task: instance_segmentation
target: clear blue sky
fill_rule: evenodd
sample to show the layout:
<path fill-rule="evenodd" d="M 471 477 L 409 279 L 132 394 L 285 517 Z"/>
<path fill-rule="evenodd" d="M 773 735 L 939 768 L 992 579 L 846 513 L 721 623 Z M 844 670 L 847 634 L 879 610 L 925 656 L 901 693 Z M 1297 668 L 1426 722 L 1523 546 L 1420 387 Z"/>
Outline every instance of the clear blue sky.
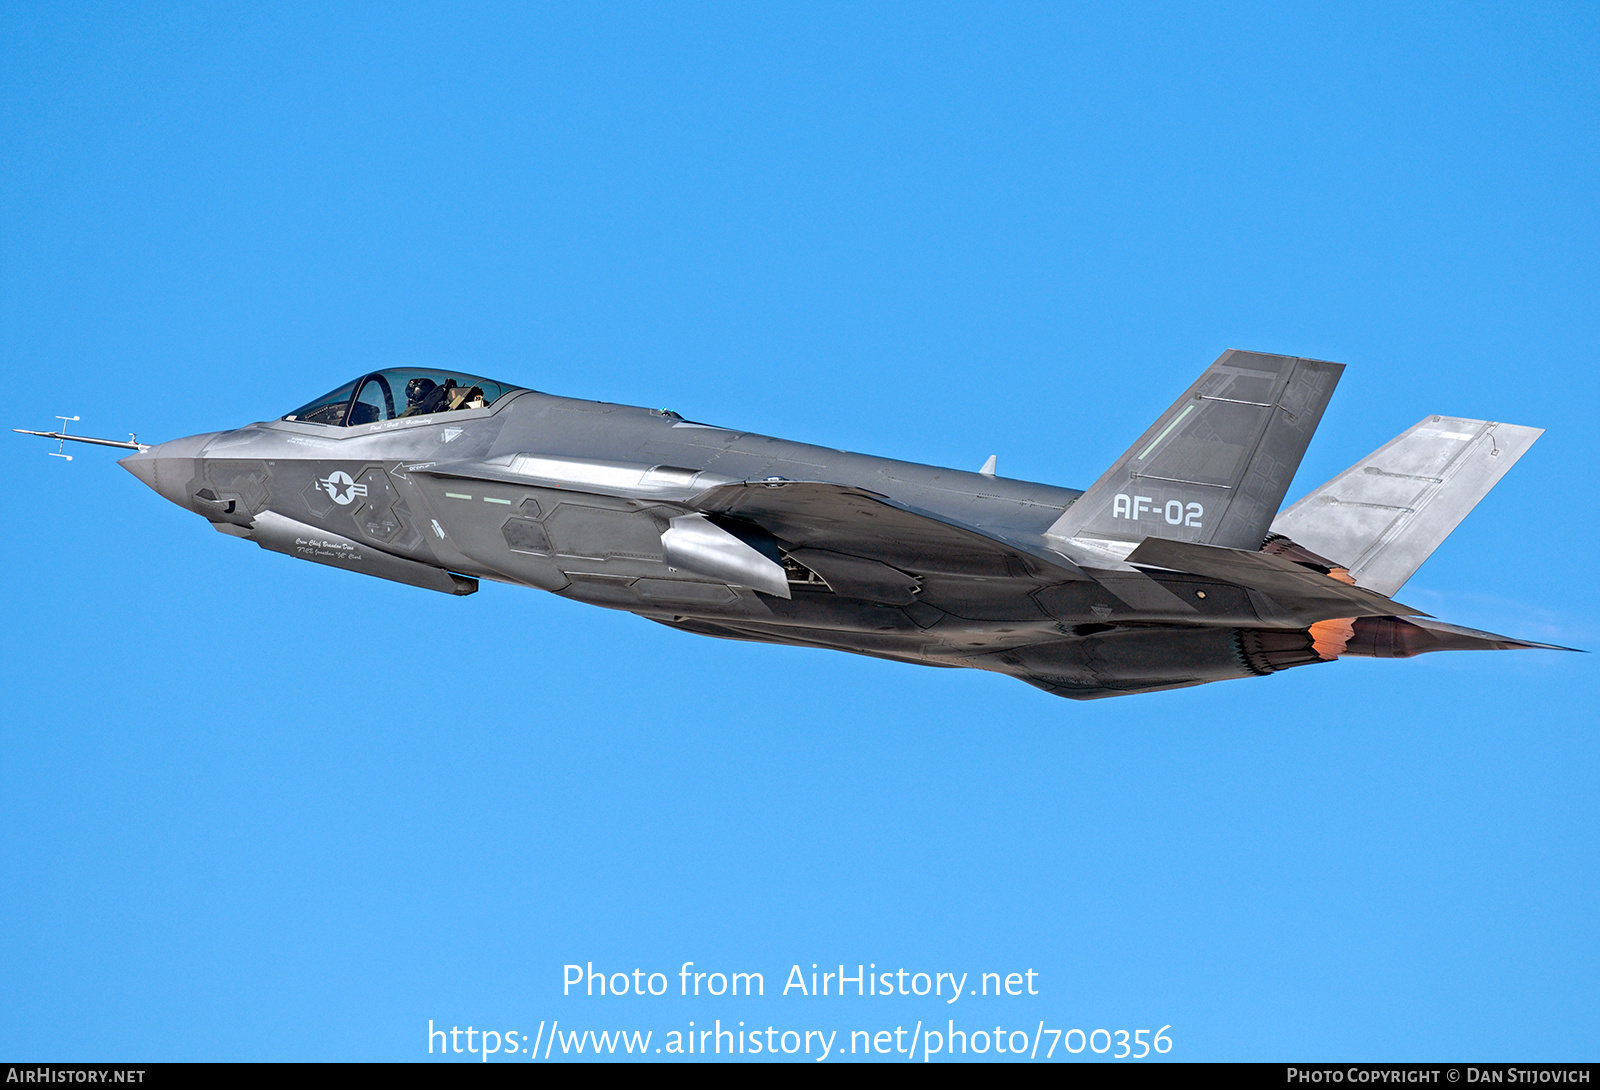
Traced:
<path fill-rule="evenodd" d="M 1435 411 L 1550 430 L 1400 596 L 1448 621 L 1579 647 L 1600 647 L 1594 579 L 1600 20 L 1593 5 L 833 5 L 94 5 L 12 2 L 0 16 L 0 354 L 8 429 L 77 413 L 87 433 L 160 440 L 276 416 L 378 365 L 440 362 L 556 393 L 655 406 L 763 433 L 969 469 L 996 452 L 1003 475 L 1084 488 L 1222 350 L 1233 347 L 1332 359 L 1350 365 L 1290 498 Z M 426 1058 L 426 1026 L 678 1029 L 733 1022 L 842 1032 L 956 1018 L 958 1028 L 1171 1028 L 1174 1059 L 1599 1059 L 1600 756 L 1593 656 L 1527 652 L 1348 662 L 1187 690 L 1080 705 L 996 675 L 690 637 L 632 617 L 498 584 L 462 600 L 298 563 L 213 532 L 86 447 L 66 464 L 33 439 L 0 440 L 6 569 L 0 749 L 0 1055 L 20 1059 Z M 1039 996 L 968 1001 L 777 997 L 790 965 L 816 962 L 935 972 L 1037 971 Z M 564 963 L 613 969 L 763 971 L 766 999 L 561 997 Z"/>

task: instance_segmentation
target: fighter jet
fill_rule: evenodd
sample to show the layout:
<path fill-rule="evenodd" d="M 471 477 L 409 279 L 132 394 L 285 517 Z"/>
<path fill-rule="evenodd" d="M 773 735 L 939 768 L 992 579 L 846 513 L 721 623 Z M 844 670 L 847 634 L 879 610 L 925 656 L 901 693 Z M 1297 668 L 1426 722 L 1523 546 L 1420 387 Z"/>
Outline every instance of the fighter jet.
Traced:
<path fill-rule="evenodd" d="M 29 433 L 135 449 L 119 463 L 162 496 L 208 520 L 217 531 L 293 557 L 454 595 L 472 594 L 483 579 L 536 588 L 701 635 L 841 650 L 911 663 L 998 671 L 1058 695 L 1084 700 L 1266 675 L 1349 656 L 1402 657 L 1442 650 L 1550 647 L 1442 623 L 1392 599 L 1409 577 L 1542 433 L 1540 428 L 1431 415 L 1291 506 L 1279 507 L 1344 367 L 1327 361 L 1227 350 L 1085 491 L 999 477 L 994 458 L 972 473 L 829 449 L 688 420 L 674 412 L 562 397 L 448 370 L 390 369 L 364 375 L 277 419 L 147 446 L 43 431 Z"/>

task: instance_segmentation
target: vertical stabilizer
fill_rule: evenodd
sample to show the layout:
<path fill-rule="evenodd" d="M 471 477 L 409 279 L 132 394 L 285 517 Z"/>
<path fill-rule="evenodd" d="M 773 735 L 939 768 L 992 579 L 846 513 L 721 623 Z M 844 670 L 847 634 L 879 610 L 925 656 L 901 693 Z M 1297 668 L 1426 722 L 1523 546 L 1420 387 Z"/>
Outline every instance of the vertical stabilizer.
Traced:
<path fill-rule="evenodd" d="M 1232 350 L 1224 353 L 1046 533 L 1068 543 L 1121 553 L 1149 536 L 1248 550 L 1259 549 L 1343 370 L 1343 364 Z"/>
<path fill-rule="evenodd" d="M 1357 584 L 1392 597 L 1543 432 L 1539 428 L 1431 415 L 1285 510 L 1272 522 L 1272 530 L 1346 567 Z"/>

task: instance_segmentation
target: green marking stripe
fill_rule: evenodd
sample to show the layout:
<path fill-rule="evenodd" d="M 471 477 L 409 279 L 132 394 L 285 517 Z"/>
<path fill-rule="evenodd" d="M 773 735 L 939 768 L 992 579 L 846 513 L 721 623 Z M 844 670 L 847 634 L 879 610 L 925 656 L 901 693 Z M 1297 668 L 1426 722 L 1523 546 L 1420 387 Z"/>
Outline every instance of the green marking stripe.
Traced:
<path fill-rule="evenodd" d="M 1155 438 L 1138 456 L 1138 460 L 1142 460 L 1149 455 L 1154 448 L 1180 423 L 1188 416 L 1195 406 L 1192 402 L 1182 410 Z"/>

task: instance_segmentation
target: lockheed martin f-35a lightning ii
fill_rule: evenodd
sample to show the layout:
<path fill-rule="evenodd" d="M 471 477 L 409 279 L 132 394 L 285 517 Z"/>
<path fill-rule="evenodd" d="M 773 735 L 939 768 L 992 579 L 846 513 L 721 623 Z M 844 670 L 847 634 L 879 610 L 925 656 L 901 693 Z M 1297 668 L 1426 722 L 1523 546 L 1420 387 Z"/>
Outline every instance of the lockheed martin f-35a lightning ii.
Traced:
<path fill-rule="evenodd" d="M 1358 656 L 1407 657 L 1428 651 L 1549 647 L 1435 621 L 1391 597 L 1542 432 L 1539 428 L 1431 415 L 1291 506 L 1278 509 L 1344 367 L 1333 362 L 1228 350 L 1085 492 L 996 476 L 994 459 L 972 473 L 838 451 L 685 420 L 672 412 L 560 397 L 450 371 L 394 368 L 365 375 L 278 419 L 153 445 L 84 440 L 136 449 L 119 463 L 162 496 L 208 520 L 218 531 L 291 556 L 450 594 L 472 594 L 482 579 L 534 587 L 701 635 L 842 650 L 910 663 L 995 670 L 1061 696 L 1084 699 L 1177 688 Z"/>

